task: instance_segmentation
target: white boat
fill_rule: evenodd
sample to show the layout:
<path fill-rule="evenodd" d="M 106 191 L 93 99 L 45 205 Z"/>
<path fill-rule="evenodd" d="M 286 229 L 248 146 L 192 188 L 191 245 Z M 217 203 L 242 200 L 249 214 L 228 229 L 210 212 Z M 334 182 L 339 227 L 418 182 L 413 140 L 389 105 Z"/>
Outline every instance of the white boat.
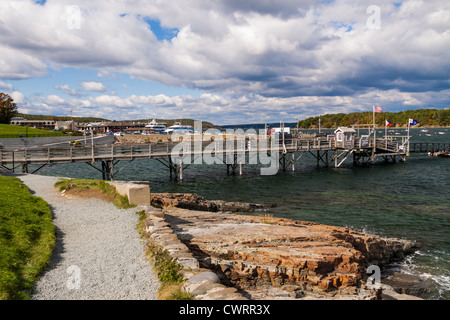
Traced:
<path fill-rule="evenodd" d="M 151 132 L 156 134 L 161 133 L 162 133 L 167 129 L 165 125 L 166 124 L 161 123 L 157 123 L 155 119 L 153 119 L 150 123 L 145 126 L 145 128 L 148 128 Z"/>
<path fill-rule="evenodd" d="M 183 125 L 179 122 L 175 122 L 175 124 L 171 126 L 164 131 L 165 133 L 170 134 L 176 133 L 179 134 L 194 133 L 194 130 L 192 126 L 188 125 Z"/>
<path fill-rule="evenodd" d="M 443 132 L 438 132 L 438 134 L 442 135 L 446 134 Z"/>
<path fill-rule="evenodd" d="M 428 130 L 426 129 L 422 129 L 421 132 L 428 132 Z"/>

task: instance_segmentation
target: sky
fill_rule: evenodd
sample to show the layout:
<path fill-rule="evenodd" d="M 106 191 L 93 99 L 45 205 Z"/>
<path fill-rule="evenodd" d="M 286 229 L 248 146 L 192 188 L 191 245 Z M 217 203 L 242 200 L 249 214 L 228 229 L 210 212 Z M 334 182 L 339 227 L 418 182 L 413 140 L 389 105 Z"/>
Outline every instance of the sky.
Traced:
<path fill-rule="evenodd" d="M 294 122 L 299 119 L 331 113 L 371 111 L 374 104 L 389 112 L 426 108 L 449 108 L 450 102 L 450 2 L 446 0 L 365 1 L 327 0 L 98 0 L 1 0 L 0 5 L 0 91 L 11 95 L 22 113 L 67 116 L 90 116 L 116 120 L 191 118 L 211 122 L 217 125 L 274 122 Z"/>

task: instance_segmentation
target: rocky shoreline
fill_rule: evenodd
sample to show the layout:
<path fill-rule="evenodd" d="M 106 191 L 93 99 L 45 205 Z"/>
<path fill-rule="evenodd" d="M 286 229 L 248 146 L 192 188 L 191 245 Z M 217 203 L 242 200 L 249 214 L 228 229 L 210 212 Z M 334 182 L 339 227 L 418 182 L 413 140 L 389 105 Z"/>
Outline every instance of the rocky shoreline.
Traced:
<path fill-rule="evenodd" d="M 197 194 L 175 193 L 151 193 L 151 205 L 158 208 L 180 208 L 184 209 L 214 212 L 248 212 L 263 211 L 277 206 L 274 204 L 258 204 L 238 202 L 230 202 L 219 200 L 207 200 L 203 197 Z"/>
<path fill-rule="evenodd" d="M 155 226 L 151 219 L 147 220 L 147 228 L 156 234 L 152 236 L 158 239 L 158 225 L 164 228 L 163 234 L 171 233 L 163 236 L 162 247 L 173 245 L 163 239 L 178 239 L 198 263 L 191 271 L 195 273 L 206 269 L 215 273 L 222 284 L 233 290 L 234 295 L 237 289 L 244 297 L 252 300 L 265 299 L 415 299 L 415 297 L 396 292 L 393 288 L 385 284 L 375 287 L 367 285 L 368 276 L 367 271 L 369 266 L 381 267 L 394 261 L 399 261 L 419 248 L 415 242 L 398 239 L 388 239 L 345 228 L 272 217 L 267 215 L 253 216 L 233 214 L 224 212 L 255 211 L 256 207 L 249 204 L 242 204 L 208 201 L 196 195 L 170 194 L 152 194 L 152 210 L 158 210 L 158 219 L 164 220 Z M 185 253 L 178 257 L 186 259 Z"/>

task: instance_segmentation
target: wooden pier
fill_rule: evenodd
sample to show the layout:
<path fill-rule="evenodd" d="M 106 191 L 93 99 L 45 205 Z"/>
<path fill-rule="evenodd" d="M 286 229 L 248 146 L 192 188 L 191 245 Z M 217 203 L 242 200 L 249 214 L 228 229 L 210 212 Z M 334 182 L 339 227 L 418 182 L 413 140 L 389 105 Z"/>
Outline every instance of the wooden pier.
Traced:
<path fill-rule="evenodd" d="M 258 136 L 243 136 L 211 141 L 211 136 L 207 137 L 208 141 L 204 141 L 201 135 L 199 140 L 190 136 L 189 141 L 164 143 L 91 145 L 38 148 L 27 148 L 16 150 L 0 149 L 0 168 L 13 171 L 21 167 L 21 171 L 27 173 L 36 173 L 44 167 L 62 163 L 84 162 L 101 172 L 104 180 L 113 180 L 115 175 L 121 171 L 133 161 L 143 159 L 154 159 L 168 168 L 171 179 L 183 180 L 183 171 L 193 164 L 207 164 L 212 162 L 226 164 L 228 174 L 242 174 L 244 164 L 261 164 L 263 159 L 277 162 L 277 169 L 295 171 L 295 164 L 306 154 L 312 155 L 316 160 L 317 167 L 321 165 L 339 167 L 351 156 L 355 165 L 373 163 L 379 159 L 386 161 L 396 161 L 399 157 L 403 162 L 410 153 L 419 153 L 437 151 L 448 151 L 450 144 L 422 143 L 407 143 L 386 137 L 377 139 L 355 136 L 351 142 L 340 143 L 335 137 L 295 138 L 286 139 L 279 137 L 279 143 L 273 143 L 272 139 L 264 139 Z M 30 172 L 29 165 L 37 165 L 37 168 Z"/>

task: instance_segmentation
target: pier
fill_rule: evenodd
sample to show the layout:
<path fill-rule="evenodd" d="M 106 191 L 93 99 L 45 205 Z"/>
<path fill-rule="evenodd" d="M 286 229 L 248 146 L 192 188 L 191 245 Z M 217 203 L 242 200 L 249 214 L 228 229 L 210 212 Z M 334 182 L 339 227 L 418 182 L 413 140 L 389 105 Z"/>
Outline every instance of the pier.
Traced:
<path fill-rule="evenodd" d="M 170 179 L 183 180 L 183 173 L 190 165 L 221 164 L 226 165 L 227 173 L 233 175 L 243 175 L 243 167 L 247 164 L 276 165 L 276 170 L 269 174 L 275 174 L 279 169 L 295 171 L 295 166 L 305 154 L 311 154 L 315 159 L 317 165 L 340 167 L 348 158 L 352 159 L 354 165 L 362 165 L 375 162 L 380 159 L 395 162 L 399 159 L 404 162 L 411 153 L 426 153 L 436 151 L 450 151 L 450 143 L 425 143 L 421 142 L 411 143 L 404 137 L 390 137 L 374 138 L 367 135 L 357 135 L 354 129 L 344 128 L 341 133 L 337 130 L 336 135 L 315 137 L 295 137 L 279 134 L 270 136 L 244 135 L 236 135 L 232 137 L 192 135 L 175 142 L 139 144 L 72 145 L 41 147 L 33 147 L 11 150 L 7 148 L 0 149 L 0 169 L 13 171 L 20 170 L 25 173 L 36 173 L 46 167 L 62 163 L 83 162 L 101 172 L 104 180 L 114 180 L 114 176 L 123 170 L 133 161 L 144 159 L 152 159 L 159 162 L 169 169 Z M 30 170 L 29 165 L 38 165 L 34 170 Z"/>

